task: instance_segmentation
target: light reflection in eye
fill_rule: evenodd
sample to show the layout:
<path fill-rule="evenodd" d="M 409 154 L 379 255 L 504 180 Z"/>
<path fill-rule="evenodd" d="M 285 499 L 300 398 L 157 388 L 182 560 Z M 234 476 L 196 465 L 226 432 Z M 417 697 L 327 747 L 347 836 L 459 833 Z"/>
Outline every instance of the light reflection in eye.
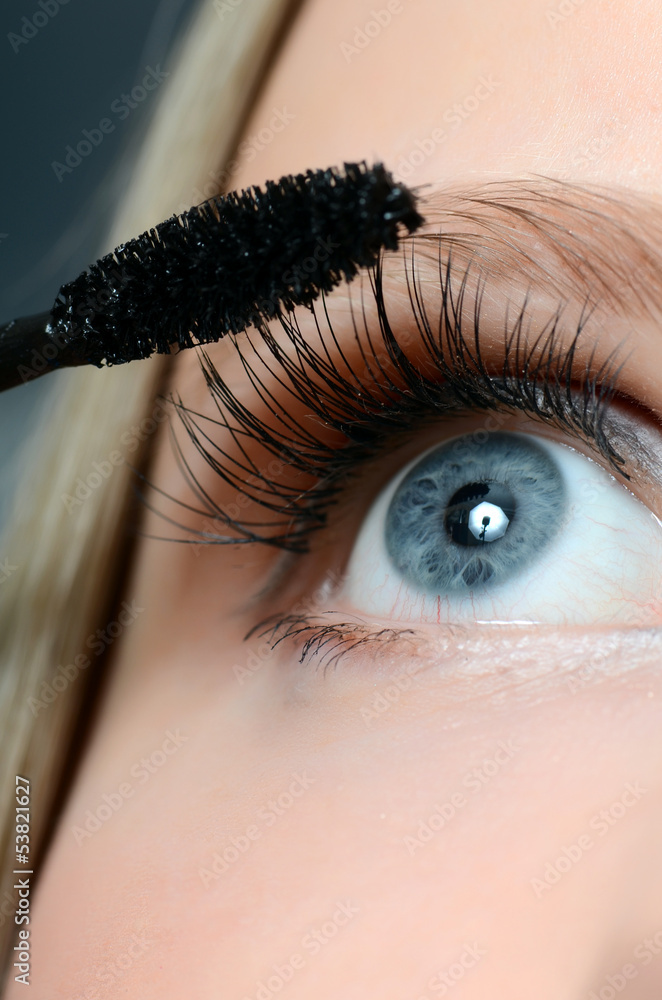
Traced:
<path fill-rule="evenodd" d="M 528 434 L 499 432 L 457 437 L 425 452 L 399 472 L 383 490 L 364 520 L 350 558 L 343 594 L 357 611 L 401 621 L 436 622 L 535 622 L 553 624 L 657 623 L 662 609 L 662 528 L 656 516 L 600 466 L 570 447 Z"/>

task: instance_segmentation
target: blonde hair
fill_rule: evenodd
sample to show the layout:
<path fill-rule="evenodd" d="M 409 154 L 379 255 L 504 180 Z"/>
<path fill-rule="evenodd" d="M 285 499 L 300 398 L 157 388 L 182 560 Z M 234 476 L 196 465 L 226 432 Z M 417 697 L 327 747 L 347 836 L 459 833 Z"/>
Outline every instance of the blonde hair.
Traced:
<path fill-rule="evenodd" d="M 102 467 L 112 469 L 82 502 L 73 502 L 81 481 L 118 449 L 121 437 L 143 421 L 146 428 L 166 371 L 165 358 L 108 369 L 77 369 L 50 376 L 54 384 L 24 463 L 29 471 L 20 484 L 0 552 L 12 571 L 0 587 L 0 728 L 2 752 L 0 839 L 0 954 L 8 970 L 14 931 L 15 775 L 30 781 L 30 868 L 42 852 L 57 805 L 56 794 L 95 669 L 80 670 L 87 639 L 108 621 L 127 560 L 126 523 L 133 472 L 126 461 Z M 300 0 L 236 0 L 231 5 L 208 1 L 201 7 L 181 47 L 176 68 L 167 82 L 108 241 L 111 248 L 196 200 L 195 191 L 219 186 L 219 169 L 231 156 L 269 65 L 300 4 Z"/>

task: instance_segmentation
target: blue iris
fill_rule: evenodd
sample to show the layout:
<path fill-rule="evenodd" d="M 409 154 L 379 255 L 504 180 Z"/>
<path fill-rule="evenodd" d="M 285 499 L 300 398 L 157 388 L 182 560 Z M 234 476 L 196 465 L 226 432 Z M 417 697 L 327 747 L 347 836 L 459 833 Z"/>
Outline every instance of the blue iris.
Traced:
<path fill-rule="evenodd" d="M 567 515 L 566 492 L 561 472 L 547 451 L 532 439 L 521 434 L 483 431 L 451 440 L 423 457 L 403 480 L 390 503 L 385 524 L 386 545 L 392 564 L 409 584 L 434 595 L 459 594 L 500 585 L 531 566 L 562 527 Z"/>

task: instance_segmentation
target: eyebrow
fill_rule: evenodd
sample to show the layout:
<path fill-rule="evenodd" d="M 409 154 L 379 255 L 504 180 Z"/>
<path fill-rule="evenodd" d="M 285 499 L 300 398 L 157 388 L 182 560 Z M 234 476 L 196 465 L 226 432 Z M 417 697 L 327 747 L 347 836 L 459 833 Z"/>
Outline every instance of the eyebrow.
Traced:
<path fill-rule="evenodd" d="M 435 189 L 420 201 L 426 219 L 437 226 L 436 232 L 405 237 L 403 244 L 415 239 L 417 251 L 422 257 L 437 260 L 440 244 L 452 252 L 455 264 L 476 265 L 485 281 L 546 289 L 558 298 L 568 298 L 593 306 L 602 304 L 621 315 L 640 315 L 658 318 L 662 305 L 662 205 L 652 198 L 625 188 L 582 184 L 536 176 L 465 187 Z"/>

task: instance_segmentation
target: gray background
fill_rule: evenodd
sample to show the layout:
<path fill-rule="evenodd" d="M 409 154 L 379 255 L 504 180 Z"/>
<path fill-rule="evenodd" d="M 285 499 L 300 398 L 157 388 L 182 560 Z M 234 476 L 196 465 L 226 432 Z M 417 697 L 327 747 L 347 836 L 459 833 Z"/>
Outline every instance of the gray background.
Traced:
<path fill-rule="evenodd" d="M 122 186 L 122 181 L 149 118 L 151 97 L 159 94 L 158 87 L 123 120 L 109 108 L 142 81 L 148 66 L 170 69 L 173 45 L 198 5 L 197 0 L 70 0 L 60 6 L 57 0 L 44 0 L 45 12 L 37 0 L 2 0 L 0 19 L 0 91 L 2 150 L 0 161 L 0 322 L 50 308 L 60 285 L 74 277 L 96 258 Z M 0 521 L 4 516 L 20 459 L 21 444 L 48 383 L 47 377 L 0 394 Z M 115 123 L 115 129 L 59 182 L 52 167 L 53 161 L 64 162 L 66 147 L 84 140 L 82 129 L 94 130 L 105 116 Z M 26 43 L 11 42 L 8 36 L 35 33 Z"/>

